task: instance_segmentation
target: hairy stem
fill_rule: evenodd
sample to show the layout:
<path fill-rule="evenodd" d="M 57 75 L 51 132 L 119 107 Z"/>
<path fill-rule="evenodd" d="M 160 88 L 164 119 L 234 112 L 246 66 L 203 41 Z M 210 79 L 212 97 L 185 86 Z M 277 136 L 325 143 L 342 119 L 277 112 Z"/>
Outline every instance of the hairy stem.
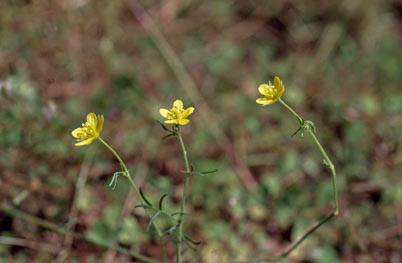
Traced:
<path fill-rule="evenodd" d="M 190 168 L 187 155 L 187 152 L 180 132 L 178 130 L 177 135 L 178 135 L 183 154 L 183 156 L 186 168 L 185 181 L 182 199 L 181 202 L 180 214 L 179 221 L 178 242 L 177 247 L 177 263 L 180 263 L 181 259 L 181 247 L 183 232 L 184 218 L 184 214 L 185 204 L 188 186 L 189 179 L 191 171 Z"/>

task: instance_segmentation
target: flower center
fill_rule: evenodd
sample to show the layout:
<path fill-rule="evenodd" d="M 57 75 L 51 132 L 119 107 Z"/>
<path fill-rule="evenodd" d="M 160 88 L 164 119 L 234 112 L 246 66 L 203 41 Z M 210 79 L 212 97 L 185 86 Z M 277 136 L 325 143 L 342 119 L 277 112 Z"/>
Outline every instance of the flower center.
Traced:
<path fill-rule="evenodd" d="M 173 107 L 170 111 L 168 115 L 168 118 L 173 120 L 176 119 L 182 119 L 182 114 L 183 110 L 181 110 L 175 107 Z"/>

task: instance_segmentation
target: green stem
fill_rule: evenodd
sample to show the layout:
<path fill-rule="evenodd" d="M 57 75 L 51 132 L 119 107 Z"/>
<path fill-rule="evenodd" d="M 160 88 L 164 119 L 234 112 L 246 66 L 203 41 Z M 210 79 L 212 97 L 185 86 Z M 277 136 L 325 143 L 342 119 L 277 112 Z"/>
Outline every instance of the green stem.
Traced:
<path fill-rule="evenodd" d="M 31 215 L 17 209 L 10 205 L 3 203 L 0 208 L 3 212 L 13 217 L 21 219 L 42 227 L 61 234 L 65 235 L 69 235 L 75 238 L 83 240 L 101 247 L 112 249 L 119 252 L 133 257 L 148 263 L 160 263 L 160 261 L 154 260 L 148 257 L 135 253 L 128 249 L 118 246 L 114 246 L 106 242 L 97 239 L 97 240 L 93 239 L 86 235 L 81 234 L 74 232 L 42 219 Z"/>
<path fill-rule="evenodd" d="M 118 160 L 121 166 L 124 171 L 124 176 L 127 178 L 135 192 L 141 204 L 144 205 L 145 203 L 137 187 L 130 174 L 130 173 L 125 164 L 121 158 L 113 148 L 105 141 L 100 137 L 97 138 L 115 155 L 115 156 Z M 162 239 L 163 235 L 155 219 L 152 223 L 157 232 L 161 242 L 163 257 L 164 258 L 163 262 L 165 262 L 166 255 L 164 254 L 166 253 L 165 249 L 165 245 Z M 148 217 L 151 219 L 152 215 L 150 213 L 147 209 L 144 209 Z"/>
<path fill-rule="evenodd" d="M 311 234 L 322 225 L 324 224 L 334 216 L 335 216 L 335 211 L 333 211 L 333 212 L 312 226 L 306 230 L 304 234 L 302 235 L 295 241 L 285 250 L 278 256 L 270 258 L 265 258 L 249 259 L 246 261 L 238 261 L 232 263 L 242 263 L 273 262 L 282 262 L 281 260 L 285 258 L 295 249 Z"/>
<path fill-rule="evenodd" d="M 281 253 L 280 257 L 286 257 L 295 249 L 311 234 L 321 226 L 324 224 L 334 216 L 335 216 L 335 211 L 333 211 L 333 212 L 321 220 L 316 224 L 310 228 L 301 236 L 294 242 L 284 251 Z"/>
<path fill-rule="evenodd" d="M 180 263 L 181 259 L 181 246 L 183 233 L 184 217 L 185 202 L 186 200 L 187 191 L 189 179 L 191 172 L 188 160 L 187 153 L 182 137 L 180 132 L 178 130 L 177 135 L 178 135 L 183 154 L 183 156 L 186 168 L 185 182 L 184 187 L 183 194 L 181 202 L 180 216 L 179 219 L 179 226 L 177 250 L 177 263 Z"/>
<path fill-rule="evenodd" d="M 339 211 L 338 204 L 338 200 L 337 181 L 336 172 L 335 167 L 332 162 L 329 158 L 326 152 L 320 143 L 315 134 L 313 130 L 308 130 L 308 131 L 311 136 L 320 150 L 329 167 L 330 168 L 333 179 L 333 183 L 334 203 L 334 214 L 335 216 L 338 215 Z"/>
<path fill-rule="evenodd" d="M 301 126 L 302 125 L 304 124 L 304 119 L 299 116 L 293 109 L 280 98 L 279 97 L 279 102 L 284 106 L 290 111 L 291 111 L 293 115 L 297 118 Z"/>
<path fill-rule="evenodd" d="M 282 257 L 285 257 L 291 253 L 295 249 L 312 233 L 329 220 L 334 216 L 336 216 L 339 212 L 338 204 L 337 181 L 335 167 L 322 146 L 315 134 L 313 127 L 309 127 L 305 130 L 307 130 L 317 146 L 328 165 L 331 171 L 333 180 L 334 207 L 333 212 L 315 225 L 307 231 L 300 237 L 281 254 Z M 301 126 L 305 125 L 304 119 L 299 116 L 294 110 L 281 99 L 278 100 L 299 120 Z"/>

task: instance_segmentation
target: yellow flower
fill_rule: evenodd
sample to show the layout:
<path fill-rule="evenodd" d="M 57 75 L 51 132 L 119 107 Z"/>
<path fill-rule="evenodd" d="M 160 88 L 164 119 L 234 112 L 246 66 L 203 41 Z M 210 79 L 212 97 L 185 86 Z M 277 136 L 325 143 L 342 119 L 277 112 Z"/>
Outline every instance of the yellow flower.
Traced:
<path fill-rule="evenodd" d="M 186 118 L 193 113 L 194 109 L 194 107 L 190 107 L 186 109 L 183 109 L 183 102 L 180 100 L 176 100 L 173 104 L 173 108 L 169 109 L 171 110 L 161 109 L 159 111 L 162 116 L 167 119 L 164 123 L 171 124 L 186 125 L 191 121 L 187 119 Z"/>
<path fill-rule="evenodd" d="M 83 122 L 82 127 L 83 128 L 78 128 L 72 131 L 72 136 L 76 138 L 79 142 L 74 145 L 76 146 L 80 146 L 87 145 L 91 143 L 98 138 L 102 130 L 103 125 L 104 121 L 104 117 L 105 116 L 101 115 L 98 123 L 98 117 L 93 113 L 89 113 L 87 116 L 87 120 L 85 124 Z"/>
<path fill-rule="evenodd" d="M 274 81 L 274 85 L 268 84 L 263 84 L 258 87 L 259 92 L 264 96 L 261 98 L 259 98 L 255 101 L 259 104 L 261 104 L 264 106 L 272 104 L 276 102 L 282 95 L 285 89 L 284 84 L 283 86 L 282 82 L 279 77 L 275 76 Z"/>

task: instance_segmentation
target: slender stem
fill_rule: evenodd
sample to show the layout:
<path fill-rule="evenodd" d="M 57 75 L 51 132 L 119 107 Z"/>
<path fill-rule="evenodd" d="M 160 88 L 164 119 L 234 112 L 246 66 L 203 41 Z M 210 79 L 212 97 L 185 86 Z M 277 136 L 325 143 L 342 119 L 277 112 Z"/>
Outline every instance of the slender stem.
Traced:
<path fill-rule="evenodd" d="M 179 226 L 177 250 L 177 263 L 180 263 L 181 259 L 181 247 L 183 231 L 184 219 L 184 214 L 185 204 L 187 192 L 188 184 L 191 171 L 190 168 L 187 155 L 187 152 L 180 132 L 178 130 L 177 135 L 178 135 L 183 154 L 183 156 L 186 168 L 185 182 L 184 187 L 183 196 L 182 196 L 180 213 L 179 222 Z"/>
<path fill-rule="evenodd" d="M 293 115 L 297 118 L 301 126 L 302 124 L 303 126 L 304 120 L 304 119 L 299 116 L 293 109 L 280 98 L 279 97 L 279 102 L 284 106 L 290 111 L 291 111 Z"/>
<path fill-rule="evenodd" d="M 130 173 L 125 164 L 121 158 L 113 148 L 105 141 L 100 137 L 97 138 L 113 153 L 120 163 L 121 166 L 124 171 L 124 176 L 127 178 L 135 192 L 141 204 L 144 205 L 145 203 L 137 187 L 130 174 Z M 163 258 L 164 258 L 163 262 L 165 262 L 166 254 L 165 245 L 163 241 L 163 235 L 155 219 L 152 223 L 152 224 L 156 230 L 160 238 L 162 249 Z M 148 210 L 144 209 L 148 217 L 151 218 L 152 216 Z"/>
<path fill-rule="evenodd" d="M 311 234 L 322 225 L 324 224 L 334 216 L 335 216 L 335 211 L 333 211 L 333 212 L 321 220 L 316 224 L 310 228 L 302 235 L 295 241 L 284 251 L 281 253 L 280 257 L 286 257 L 295 249 Z"/>
<path fill-rule="evenodd" d="M 113 153 L 118 160 L 120 164 L 125 171 L 125 172 L 129 173 L 129 172 L 124 162 L 123 161 L 114 149 L 100 137 L 97 138 Z M 137 188 L 136 186 L 135 189 Z"/>
<path fill-rule="evenodd" d="M 333 179 L 334 207 L 333 212 L 308 230 L 292 244 L 281 254 L 281 257 L 286 257 L 295 249 L 312 233 L 316 230 L 322 225 L 324 224 L 334 216 L 335 216 L 339 213 L 338 204 L 337 181 L 335 168 L 332 162 L 328 156 L 326 152 L 320 143 L 314 132 L 313 127 L 309 127 L 308 132 L 313 139 L 320 151 L 327 163 L 331 171 Z M 281 99 L 278 100 L 299 120 L 301 126 L 305 125 L 304 119 L 299 116 L 294 110 Z"/>
<path fill-rule="evenodd" d="M 315 134 L 313 130 L 308 130 L 309 133 L 313 139 L 320 150 L 330 169 L 332 174 L 333 179 L 333 183 L 334 203 L 334 214 L 335 216 L 338 215 L 339 211 L 338 204 L 338 200 L 337 181 L 336 172 L 335 167 L 332 162 L 329 158 L 326 152 L 320 143 Z"/>
<path fill-rule="evenodd" d="M 1 203 L 0 210 L 9 215 L 13 217 L 18 218 L 58 233 L 65 235 L 69 235 L 75 238 L 87 241 L 87 242 L 92 243 L 99 246 L 115 250 L 119 252 L 133 257 L 145 262 L 152 263 L 160 263 L 160 261 L 154 260 L 148 257 L 135 253 L 128 249 L 119 246 L 115 246 L 111 245 L 107 242 L 102 241 L 97 239 L 92 239 L 85 235 L 71 231 L 64 227 L 61 227 L 57 225 L 40 218 L 33 216 L 13 207 L 13 206 L 9 205 L 5 203 Z"/>

